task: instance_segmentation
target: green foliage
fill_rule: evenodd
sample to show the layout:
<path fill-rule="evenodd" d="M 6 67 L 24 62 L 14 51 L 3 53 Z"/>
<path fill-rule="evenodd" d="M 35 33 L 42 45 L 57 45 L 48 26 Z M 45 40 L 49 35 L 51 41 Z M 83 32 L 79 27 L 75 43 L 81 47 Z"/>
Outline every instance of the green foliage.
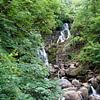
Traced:
<path fill-rule="evenodd" d="M 93 64 L 94 65 L 97 67 L 99 67 L 100 65 L 100 44 L 99 43 L 95 43 L 89 42 L 91 43 L 87 44 L 88 45 L 84 47 L 82 51 L 81 50 L 79 57 L 78 55 L 78 59 L 80 59 L 80 61 Z"/>
<path fill-rule="evenodd" d="M 81 39 L 84 40 L 85 45 L 86 46 L 81 49 L 79 54 L 78 55 L 78 60 L 84 63 L 88 63 L 87 62 L 92 64 L 94 67 L 98 67 L 99 69 L 100 63 L 100 38 L 99 40 L 100 36 L 100 27 L 99 29 L 100 24 L 99 7 L 100 7 L 99 2 L 99 0 L 84 0 L 82 3 L 81 7 L 79 8 L 81 8 L 78 12 L 76 16 L 75 20 L 72 26 L 72 32 L 75 33 L 73 41 L 78 41 L 76 42 L 81 43 L 83 42 L 79 40 Z M 78 37 L 77 35 L 78 32 Z"/>
<path fill-rule="evenodd" d="M 42 33 L 43 35 L 47 34 L 52 33 L 52 30 L 55 29 L 55 28 L 57 25 L 58 18 L 61 13 L 61 5 L 60 0 L 23 0 L 25 1 L 21 0 L 14 0 L 10 3 L 12 4 L 10 5 L 8 13 L 7 13 L 9 17 L 11 17 L 16 23 L 19 27 L 23 28 L 27 29 L 26 28 L 30 29 L 32 27 L 37 31 Z"/>
<path fill-rule="evenodd" d="M 56 14 L 58 17 L 60 8 L 59 0 L 56 2 L 52 0 L 53 1 L 45 0 L 38 0 L 40 1 L 34 0 L 3 0 L 1 1 L 0 2 L 0 100 L 49 100 L 53 100 L 53 98 L 57 98 L 59 94 L 59 90 L 57 86 L 57 82 L 51 80 L 46 81 L 44 78 L 49 75 L 48 74 L 48 70 L 47 68 L 39 58 L 37 54 L 38 48 L 39 48 L 43 45 L 43 41 L 41 36 L 38 32 L 45 33 L 49 33 L 52 29 L 52 28 L 56 26 L 56 20 L 55 22 Z"/>
<path fill-rule="evenodd" d="M 80 45 L 78 44 L 83 43 L 85 42 L 85 39 L 83 37 L 77 36 L 73 38 L 73 42 L 74 46 L 76 44 Z"/>

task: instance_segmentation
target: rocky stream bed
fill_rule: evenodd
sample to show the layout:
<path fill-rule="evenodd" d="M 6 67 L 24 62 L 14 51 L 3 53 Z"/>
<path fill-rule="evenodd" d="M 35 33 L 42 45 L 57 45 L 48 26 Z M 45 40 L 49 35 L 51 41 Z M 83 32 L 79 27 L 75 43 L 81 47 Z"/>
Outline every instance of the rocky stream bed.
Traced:
<path fill-rule="evenodd" d="M 50 70 L 51 78 L 55 79 L 55 78 L 59 80 L 59 85 L 61 88 L 63 92 L 61 95 L 62 96 L 58 99 L 60 100 L 100 100 L 100 77 L 90 70 L 86 71 L 88 72 L 87 75 L 85 75 L 81 76 L 77 75 L 77 70 L 79 70 L 79 66 L 80 67 L 78 62 L 72 62 L 74 63 L 64 64 L 59 65 L 61 66 L 55 65 L 51 65 Z"/>

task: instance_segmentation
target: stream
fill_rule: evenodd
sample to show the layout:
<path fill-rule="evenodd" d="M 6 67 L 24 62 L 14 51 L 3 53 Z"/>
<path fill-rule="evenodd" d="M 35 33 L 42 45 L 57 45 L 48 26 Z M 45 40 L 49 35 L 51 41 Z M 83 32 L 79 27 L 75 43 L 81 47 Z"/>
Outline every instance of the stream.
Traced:
<path fill-rule="evenodd" d="M 83 84 L 82 79 L 77 79 L 77 77 L 73 77 L 69 75 L 71 71 L 75 70 L 77 67 L 77 63 L 72 63 L 65 65 L 62 63 L 58 64 L 59 62 L 60 61 L 56 62 L 56 65 L 49 64 L 48 56 L 47 54 L 44 46 L 42 46 L 38 51 L 38 55 L 40 59 L 44 62 L 45 66 L 49 68 L 50 73 L 50 77 L 57 78 L 59 82 L 59 88 L 60 86 L 63 92 L 60 97 L 59 100 L 100 100 L 100 96 L 97 92 L 96 89 L 97 88 L 98 88 L 99 83 L 98 85 L 96 78 L 94 77 L 90 77 L 92 78 L 86 81 Z M 64 23 L 62 27 L 62 31 L 61 29 L 60 34 L 57 40 L 56 44 L 58 45 L 60 45 L 58 44 L 63 45 L 66 40 L 69 40 L 71 36 L 71 33 L 70 32 L 68 23 Z M 96 84 L 96 88 L 94 88 L 93 85 Z"/>

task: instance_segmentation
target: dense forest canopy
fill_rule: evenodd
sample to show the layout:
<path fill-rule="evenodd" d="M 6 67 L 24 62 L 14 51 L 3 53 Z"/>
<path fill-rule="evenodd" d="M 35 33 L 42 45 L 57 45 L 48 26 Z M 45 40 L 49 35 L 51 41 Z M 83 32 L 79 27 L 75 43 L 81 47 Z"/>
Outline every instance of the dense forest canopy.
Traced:
<path fill-rule="evenodd" d="M 64 21 L 66 20 L 70 22 L 71 26 L 71 32 L 73 36 L 71 39 L 72 39 L 72 44 L 75 45 L 78 43 L 84 42 L 84 44 L 80 50 L 79 54 L 74 56 L 73 60 L 74 59 L 86 64 L 88 63 L 97 68 L 99 68 L 100 66 L 100 27 L 99 29 L 100 23 L 100 14 L 99 10 L 100 7 L 99 0 L 71 0 L 71 2 L 67 3 L 65 2 L 70 0 L 66 0 L 62 2 L 62 0 L 0 0 L 0 99 L 3 100 L 53 100 L 59 97 L 60 89 L 57 85 L 56 86 L 57 82 L 56 80 L 45 80 L 45 77 L 49 76 L 49 72 L 48 69 L 41 60 L 38 56 L 37 52 L 43 45 L 44 47 L 44 42 L 43 38 L 45 38 L 51 34 L 54 34 L 54 30 L 58 27 L 61 27 Z"/>

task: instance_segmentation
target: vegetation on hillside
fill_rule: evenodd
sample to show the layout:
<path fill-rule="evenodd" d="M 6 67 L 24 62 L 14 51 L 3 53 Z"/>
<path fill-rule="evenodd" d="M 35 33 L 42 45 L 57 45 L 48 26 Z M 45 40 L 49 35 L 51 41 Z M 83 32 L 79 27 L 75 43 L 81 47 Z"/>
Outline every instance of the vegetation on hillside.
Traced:
<path fill-rule="evenodd" d="M 5 100 L 38 100 L 48 100 L 46 99 L 52 100 L 52 99 L 57 97 L 59 93 L 58 88 L 56 85 L 57 83 L 53 81 L 49 80 L 45 80 L 44 78 L 48 76 L 48 70 L 41 60 L 39 58 L 37 52 L 39 48 L 43 45 L 43 41 L 41 35 L 38 33 L 47 33 L 51 31 L 56 25 L 56 18 L 59 14 L 60 3 L 59 0 L 56 2 L 52 0 L 51 1 L 47 0 L 38 0 L 40 1 L 34 0 L 4 0 L 0 1 L 0 99 Z"/>
<path fill-rule="evenodd" d="M 84 45 L 85 44 L 81 50 L 80 51 L 79 56 L 78 54 L 77 59 L 84 63 L 87 63 L 92 65 L 93 66 L 95 67 L 93 68 L 98 67 L 99 69 L 100 63 L 100 38 L 99 40 L 100 36 L 100 27 L 99 29 L 100 23 L 100 14 L 99 9 L 100 5 L 99 4 L 99 0 L 84 0 L 82 3 L 81 8 L 76 15 L 72 28 L 72 31 L 75 36 L 73 40 L 73 41 L 77 41 L 73 43 L 76 43 L 84 41 Z"/>
<path fill-rule="evenodd" d="M 100 31 L 100 27 L 99 29 L 100 24 L 99 19 L 100 21 L 99 4 L 99 0 L 84 0 L 84 2 L 80 2 L 80 0 L 75 1 L 69 4 L 63 3 L 59 0 L 0 0 L 0 100 L 52 100 L 56 99 L 59 95 L 60 91 L 59 87 L 57 85 L 57 81 L 55 80 L 49 80 L 45 79 L 49 74 L 47 67 L 44 64 L 38 56 L 37 52 L 40 47 L 44 45 L 42 37 L 45 38 L 48 34 L 52 34 L 55 29 L 63 24 L 63 21 L 68 20 L 66 21 L 72 22 L 73 20 L 72 29 L 72 33 L 74 36 L 72 39 L 74 45 L 76 45 L 76 43 L 84 42 L 85 45 L 80 49 L 80 53 L 77 56 L 75 55 L 74 59 L 79 61 L 83 63 L 91 63 L 94 67 L 99 68 L 100 64 Z"/>

